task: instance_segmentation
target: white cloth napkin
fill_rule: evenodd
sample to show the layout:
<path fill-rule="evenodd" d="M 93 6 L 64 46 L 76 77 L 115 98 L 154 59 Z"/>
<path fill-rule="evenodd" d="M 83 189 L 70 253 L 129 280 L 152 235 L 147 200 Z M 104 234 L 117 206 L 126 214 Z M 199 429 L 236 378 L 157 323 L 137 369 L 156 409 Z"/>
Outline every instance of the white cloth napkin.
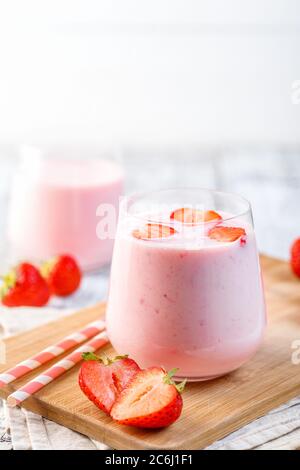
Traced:
<path fill-rule="evenodd" d="M 7 407 L 4 401 L 0 405 L 0 450 L 49 450 L 99 450 L 108 449 L 107 446 L 28 411 L 18 408 L 11 409 Z M 234 433 L 208 447 L 207 450 L 278 449 L 290 450 L 300 448 L 300 397 L 274 410 L 262 418 L 258 419 Z M 75 310 L 71 308 L 63 309 L 54 307 L 42 309 L 3 309 L 0 315 L 0 323 L 3 329 L 3 334 L 8 335 L 17 333 L 71 313 Z"/>

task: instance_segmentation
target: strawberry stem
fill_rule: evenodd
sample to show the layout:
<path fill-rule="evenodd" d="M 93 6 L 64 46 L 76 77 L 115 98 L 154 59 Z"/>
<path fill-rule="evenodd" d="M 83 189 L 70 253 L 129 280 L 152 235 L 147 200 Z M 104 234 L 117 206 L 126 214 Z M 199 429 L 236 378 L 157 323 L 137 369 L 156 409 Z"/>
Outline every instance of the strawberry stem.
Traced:
<path fill-rule="evenodd" d="M 101 358 L 93 353 L 91 352 L 86 352 L 82 354 L 82 358 L 87 361 L 91 360 L 94 361 L 101 361 Z"/>
<path fill-rule="evenodd" d="M 91 360 L 94 361 L 102 362 L 104 364 L 102 365 L 108 366 L 119 360 L 121 360 L 129 357 L 127 356 L 129 355 L 118 356 L 111 358 L 104 353 L 101 357 L 91 352 L 87 352 L 82 354 L 82 358 L 87 361 Z"/>
<path fill-rule="evenodd" d="M 101 358 L 102 363 L 106 366 L 108 366 L 118 361 L 118 360 L 122 360 L 128 358 L 128 355 L 122 355 L 116 356 L 113 358 L 111 358 L 104 353 L 102 357 Z"/>
<path fill-rule="evenodd" d="M 110 358 L 104 353 L 102 357 L 101 358 L 101 362 L 106 366 L 107 366 L 111 365 L 114 361 Z"/>
<path fill-rule="evenodd" d="M 166 374 L 163 379 L 164 383 L 166 384 L 175 386 L 176 390 L 181 394 L 184 390 L 187 382 L 187 379 L 178 384 L 176 384 L 174 380 L 172 378 L 177 372 L 179 369 L 177 368 L 175 368 L 166 373 Z"/>
<path fill-rule="evenodd" d="M 17 275 L 15 271 L 13 270 L 11 270 L 11 271 L 4 275 L 1 275 L 0 278 L 2 280 L 2 284 L 0 288 L 0 297 L 2 300 L 9 291 L 11 289 L 14 287 L 17 281 Z"/>
<path fill-rule="evenodd" d="M 114 357 L 113 362 L 115 362 L 119 360 L 127 359 L 129 356 L 127 353 L 126 355 L 122 355 L 116 356 Z"/>
<path fill-rule="evenodd" d="M 176 374 L 179 369 L 178 368 L 174 368 L 172 369 L 168 372 L 166 374 L 164 378 L 164 382 L 169 384 L 173 384 L 172 377 Z"/>
<path fill-rule="evenodd" d="M 41 264 L 40 268 L 40 272 L 43 277 L 46 278 L 48 277 L 55 266 L 57 262 L 57 258 L 52 258 L 52 259 L 45 261 Z"/>
<path fill-rule="evenodd" d="M 181 383 L 177 384 L 175 384 L 175 387 L 180 394 L 182 394 L 185 388 L 187 381 L 187 379 L 184 379 Z"/>

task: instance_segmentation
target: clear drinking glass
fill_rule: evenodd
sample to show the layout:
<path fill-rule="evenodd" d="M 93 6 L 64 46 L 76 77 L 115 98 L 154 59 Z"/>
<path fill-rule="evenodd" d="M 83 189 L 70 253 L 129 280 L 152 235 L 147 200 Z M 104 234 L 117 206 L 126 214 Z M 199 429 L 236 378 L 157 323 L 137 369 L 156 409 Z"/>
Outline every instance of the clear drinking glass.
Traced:
<path fill-rule="evenodd" d="M 177 379 L 187 377 L 191 381 L 211 379 L 225 374 L 238 368 L 251 358 L 261 344 L 266 323 L 265 305 L 261 274 L 250 205 L 246 200 L 235 194 L 199 189 L 181 189 L 160 191 L 136 196 L 122 200 L 113 257 L 107 313 L 107 329 L 110 340 L 118 353 L 131 355 L 142 367 L 162 365 L 167 369 L 178 368 Z"/>
<path fill-rule="evenodd" d="M 61 147 L 46 149 L 31 147 L 24 147 L 20 158 L 19 165 L 12 184 L 8 222 L 8 238 L 12 261 L 27 259 L 34 261 L 44 260 L 59 254 L 67 253 L 76 257 L 84 270 L 98 269 L 111 261 L 120 197 L 123 190 L 123 168 L 107 154 L 94 149 L 74 147 Z"/>

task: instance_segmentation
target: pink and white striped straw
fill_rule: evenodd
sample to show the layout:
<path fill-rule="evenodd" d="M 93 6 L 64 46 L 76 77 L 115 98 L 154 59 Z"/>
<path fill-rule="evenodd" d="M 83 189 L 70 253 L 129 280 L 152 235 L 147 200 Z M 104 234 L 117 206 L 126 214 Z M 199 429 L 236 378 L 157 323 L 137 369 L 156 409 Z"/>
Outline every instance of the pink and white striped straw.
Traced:
<path fill-rule="evenodd" d="M 14 367 L 8 370 L 4 373 L 0 374 L 0 388 L 23 376 L 60 355 L 66 352 L 76 346 L 93 337 L 105 329 L 105 322 L 100 320 L 86 325 L 83 329 L 66 337 L 56 344 L 49 347 L 43 350 L 34 356 L 26 360 L 21 362 Z"/>
<path fill-rule="evenodd" d="M 33 395 L 38 391 L 73 367 L 82 360 L 82 354 L 85 352 L 93 352 L 108 343 L 108 339 L 106 332 L 102 332 L 90 341 L 80 347 L 53 366 L 13 393 L 7 398 L 7 402 L 10 407 L 14 407 L 18 405 L 29 397 Z"/>

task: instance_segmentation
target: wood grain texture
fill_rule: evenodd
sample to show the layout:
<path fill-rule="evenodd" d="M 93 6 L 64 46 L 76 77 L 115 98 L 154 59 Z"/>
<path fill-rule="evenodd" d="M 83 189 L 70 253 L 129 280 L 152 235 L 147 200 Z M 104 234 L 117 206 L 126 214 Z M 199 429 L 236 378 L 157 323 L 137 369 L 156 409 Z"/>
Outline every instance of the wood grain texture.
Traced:
<path fill-rule="evenodd" d="M 169 428 L 158 431 L 144 431 L 117 425 L 87 400 L 78 387 L 77 380 L 79 366 L 71 370 L 24 403 L 24 407 L 61 424 L 103 442 L 116 449 L 198 449 L 203 448 L 261 416 L 300 393 L 300 365 L 292 365 L 291 358 L 293 341 L 300 338 L 300 282 L 292 276 L 287 263 L 262 256 L 262 266 L 264 275 L 269 324 L 263 347 L 250 362 L 236 372 L 210 382 L 189 384 L 184 394 L 184 411 L 179 421 Z M 104 315 L 106 305 L 102 304 L 6 340 L 8 364 L 1 371 L 28 357 L 87 323 Z M 1 390 L 0 394 L 3 398 L 35 375 L 36 371 Z M 38 368 L 39 372 L 49 366 Z M 104 348 L 109 353 L 111 347 Z"/>

